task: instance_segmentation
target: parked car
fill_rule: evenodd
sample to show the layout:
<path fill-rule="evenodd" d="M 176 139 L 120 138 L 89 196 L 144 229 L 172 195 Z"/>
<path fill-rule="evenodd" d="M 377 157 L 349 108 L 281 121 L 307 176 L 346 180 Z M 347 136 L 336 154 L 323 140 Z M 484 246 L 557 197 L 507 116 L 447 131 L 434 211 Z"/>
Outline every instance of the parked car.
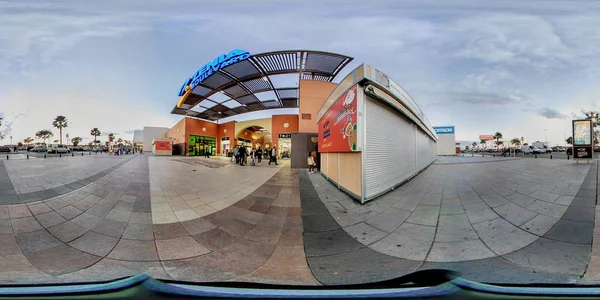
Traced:
<path fill-rule="evenodd" d="M 37 146 L 35 147 L 30 151 L 35 152 L 47 152 L 48 150 L 49 149 L 45 146 Z"/>
<path fill-rule="evenodd" d="M 84 146 L 83 149 L 83 151 L 91 151 L 91 147 L 87 146 Z"/>
<path fill-rule="evenodd" d="M 48 152 L 51 153 L 69 153 L 70 151 L 68 147 L 66 145 L 62 144 L 50 144 L 48 148 Z"/>
<path fill-rule="evenodd" d="M 6 146 L 0 146 L 0 152 L 10 152 L 12 151 L 10 147 Z"/>

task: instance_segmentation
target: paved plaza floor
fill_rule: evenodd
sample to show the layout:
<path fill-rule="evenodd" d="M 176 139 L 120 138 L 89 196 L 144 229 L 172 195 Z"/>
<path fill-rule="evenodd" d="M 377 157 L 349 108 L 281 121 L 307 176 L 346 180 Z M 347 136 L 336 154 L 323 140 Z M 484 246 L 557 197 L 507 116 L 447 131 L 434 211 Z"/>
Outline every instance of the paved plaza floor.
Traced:
<path fill-rule="evenodd" d="M 525 282 L 596 283 L 600 280 L 600 256 L 595 213 L 598 172 L 596 163 L 578 164 L 564 160 L 547 160 L 452 157 L 443 158 L 397 189 L 364 205 L 350 198 L 320 174 L 309 175 L 305 169 L 290 169 L 287 160 L 278 165 L 238 166 L 223 158 L 157 157 L 150 155 L 110 156 L 91 155 L 82 157 L 0 161 L 0 283 L 88 282 L 113 279 L 143 273 L 162 279 L 199 282 L 236 281 L 312 285 L 360 283 L 391 279 L 423 269 L 442 268 L 458 271 L 467 278 L 480 281 L 521 283 Z"/>

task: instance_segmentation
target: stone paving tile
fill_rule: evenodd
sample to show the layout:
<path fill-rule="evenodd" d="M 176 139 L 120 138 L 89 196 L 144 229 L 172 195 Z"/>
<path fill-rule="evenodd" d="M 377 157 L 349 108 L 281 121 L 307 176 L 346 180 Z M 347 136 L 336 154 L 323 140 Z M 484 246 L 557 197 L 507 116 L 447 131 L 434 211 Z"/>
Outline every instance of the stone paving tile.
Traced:
<path fill-rule="evenodd" d="M 378 229 L 388 233 L 393 231 L 397 228 L 410 216 L 411 212 L 406 211 L 395 208 L 392 208 L 364 222 Z"/>
<path fill-rule="evenodd" d="M 494 257 L 497 255 L 491 251 L 478 238 L 473 240 L 467 240 L 452 242 L 434 242 L 430 252 L 427 257 L 427 261 L 432 262 L 460 262 Z"/>
<path fill-rule="evenodd" d="M 94 232 L 118 238 L 121 237 L 126 227 L 127 223 L 121 222 L 116 221 L 108 219 L 105 219 L 102 221 L 91 230 L 94 231 Z"/>
<path fill-rule="evenodd" d="M 537 200 L 525 208 L 529 210 L 549 216 L 560 218 L 564 213 L 567 209 L 567 206 L 560 205 L 540 200 Z"/>
<path fill-rule="evenodd" d="M 9 219 L 9 214 L 8 207 L 4 207 L 0 206 L 0 219 Z"/>
<path fill-rule="evenodd" d="M 10 219 L 0 219 L 0 234 L 13 234 L 13 232 L 11 223 Z"/>
<path fill-rule="evenodd" d="M 46 284 L 51 278 L 51 276 L 43 273 L 33 266 L 31 264 L 23 254 L 16 254 L 14 255 L 10 255 L 0 256 L 0 274 L 0 283 L 10 285 L 17 283 L 20 284 Z"/>
<path fill-rule="evenodd" d="M 481 197 L 484 202 L 490 207 L 493 208 L 510 203 L 507 199 L 497 194 L 490 194 L 488 195 L 482 195 Z"/>
<path fill-rule="evenodd" d="M 435 241 L 444 243 L 453 242 L 458 242 L 478 239 L 477 235 L 474 231 L 466 215 L 467 214 L 459 214 L 455 215 L 444 215 L 440 216 L 440 217 L 435 237 Z"/>
<path fill-rule="evenodd" d="M 496 213 L 488 206 L 485 203 L 481 202 L 480 203 L 464 204 L 464 210 L 469 219 L 470 223 L 475 224 L 492 220 L 501 217 Z"/>
<path fill-rule="evenodd" d="M 520 226 L 520 228 L 538 236 L 542 236 L 555 225 L 559 218 L 556 218 L 540 214 L 539 214 L 531 220 L 524 224 Z"/>
<path fill-rule="evenodd" d="M 446 215 L 459 214 L 464 213 L 464 210 L 461 203 L 461 200 L 457 198 L 453 199 L 443 199 L 441 202 L 440 215 Z"/>
<path fill-rule="evenodd" d="M 189 236 L 188 232 L 185 229 L 178 221 L 177 223 L 161 224 L 154 224 L 153 227 L 154 235 L 156 240 L 169 239 L 185 237 Z"/>
<path fill-rule="evenodd" d="M 82 235 L 89 230 L 69 221 L 66 222 L 62 223 L 53 227 L 47 228 L 48 231 L 54 236 L 63 242 L 67 243 L 77 238 Z"/>
<path fill-rule="evenodd" d="M 80 269 L 86 268 L 100 260 L 100 257 L 94 256 L 77 250 L 66 245 L 62 245 L 54 248 L 44 250 L 32 253 L 26 254 L 28 260 L 37 268 L 42 271 L 51 275 L 59 275 L 73 272 Z"/>
<path fill-rule="evenodd" d="M 503 255 L 515 251 L 528 245 L 535 241 L 538 237 L 530 234 L 523 230 L 511 224 L 502 218 L 498 218 L 490 221 L 474 224 L 473 227 L 480 239 L 495 253 L 499 255 Z M 509 243 L 506 241 L 512 241 Z"/>
<path fill-rule="evenodd" d="M 198 281 L 205 282 L 215 282 L 229 280 L 233 277 L 234 278 L 240 277 L 250 273 L 257 269 L 259 265 L 246 262 L 235 261 L 224 257 L 216 252 L 188 259 L 166 261 L 162 263 L 165 269 L 172 278 L 176 280 L 185 281 L 194 278 Z"/>
<path fill-rule="evenodd" d="M 80 215 L 72 219 L 71 222 L 72 222 L 80 226 L 89 230 L 93 228 L 102 221 L 102 218 L 96 216 L 85 212 Z"/>
<path fill-rule="evenodd" d="M 366 247 L 357 250 L 335 255 L 309 258 L 308 261 L 310 267 L 318 281 L 325 285 L 342 284 L 354 284 L 381 281 L 397 278 L 411 273 L 416 271 L 421 262 L 396 258 L 376 252 Z M 368 263 L 364 262 L 368 259 Z"/>
<path fill-rule="evenodd" d="M 513 203 L 509 203 L 492 209 L 503 218 L 516 226 L 520 226 L 526 223 L 531 220 L 538 215 L 538 213 L 528 210 L 524 208 Z"/>
<path fill-rule="evenodd" d="M 433 226 L 437 225 L 440 207 L 434 206 L 419 205 L 406 221 L 409 223 L 422 225 Z"/>
<path fill-rule="evenodd" d="M 119 240 L 118 238 L 108 236 L 93 232 L 94 231 L 89 231 L 73 241 L 69 243 L 70 246 L 81 251 L 94 255 L 102 257 L 106 256 L 115 246 Z"/>
<path fill-rule="evenodd" d="M 129 221 L 129 223 L 134 224 L 152 224 L 152 213 L 138 212 L 133 211 L 131 215 Z"/>
<path fill-rule="evenodd" d="M 26 205 L 21 205 L 19 206 L 10 206 L 8 207 L 9 213 L 11 219 L 22 218 L 27 217 L 31 217 L 32 215 L 30 211 Z"/>
<path fill-rule="evenodd" d="M 592 237 L 594 230 L 594 222 L 580 222 L 572 221 L 564 219 L 561 219 L 543 236 L 549 239 L 576 244 L 591 245 L 592 243 Z"/>
<path fill-rule="evenodd" d="M 129 223 L 126 228 L 122 236 L 123 238 L 133 240 L 154 240 L 153 224 L 141 224 Z"/>
<path fill-rule="evenodd" d="M 581 275 L 585 271 L 588 260 L 588 255 L 590 251 L 590 246 L 567 243 L 541 238 L 532 244 L 520 250 L 503 256 L 504 258 L 513 263 L 524 266 L 531 267 L 548 272 Z"/>
<path fill-rule="evenodd" d="M 303 244 L 303 231 L 300 229 L 284 229 L 282 232 L 278 245 L 283 246 L 302 246 Z"/>
<path fill-rule="evenodd" d="M 23 254 L 24 253 L 28 253 L 40 251 L 58 246 L 62 244 L 61 242 L 45 230 L 38 230 L 36 231 L 18 234 L 15 235 L 18 244 Z"/>
<path fill-rule="evenodd" d="M 367 224 L 362 222 L 351 226 L 345 227 L 344 230 L 352 236 L 357 241 L 364 245 L 368 245 L 379 240 L 383 238 L 389 234 L 389 232 L 385 232 Z"/>
<path fill-rule="evenodd" d="M 132 212 L 129 210 L 120 210 L 116 208 L 116 205 L 108 214 L 105 218 L 108 219 L 119 222 L 123 222 L 126 223 L 128 222 Z"/>
<path fill-rule="evenodd" d="M 167 260 L 184 259 L 206 254 L 212 251 L 199 244 L 196 240 L 190 236 L 186 237 L 164 240 L 156 240 L 155 242 L 159 257 L 162 261 Z"/>
<path fill-rule="evenodd" d="M 108 258 L 118 259 L 132 261 L 158 261 L 158 256 L 156 248 L 154 241 L 146 241 L 134 240 L 120 239 L 114 249 L 109 253 Z"/>
<path fill-rule="evenodd" d="M 435 227 L 434 227 L 404 223 L 392 233 L 380 240 L 372 244 L 370 248 L 381 253 L 396 257 L 420 261 L 424 260 L 432 244 L 435 233 Z"/>
<path fill-rule="evenodd" d="M 30 210 L 33 215 L 37 215 L 45 213 L 52 211 L 52 209 L 46 204 L 42 202 L 41 203 L 31 204 L 28 205 L 29 210 Z"/>
<path fill-rule="evenodd" d="M 72 206 L 66 206 L 64 207 L 59 209 L 55 211 L 66 219 L 69 220 L 70 220 L 84 212 Z"/>
<path fill-rule="evenodd" d="M 16 234 L 28 232 L 36 231 L 43 228 L 39 223 L 34 217 L 24 217 L 26 218 L 10 219 L 13 231 Z"/>
<path fill-rule="evenodd" d="M 516 192 L 505 196 L 505 198 L 514 203 L 522 207 L 526 207 L 536 201 L 537 200 L 533 198 L 523 194 Z"/>
<path fill-rule="evenodd" d="M 166 224 L 178 222 L 178 220 L 176 216 L 172 211 L 162 212 L 154 212 L 154 210 L 153 209 L 152 215 L 152 219 L 154 224 Z"/>
<path fill-rule="evenodd" d="M 16 238 L 12 235 L 0 235 L 0 256 L 10 255 L 17 254 L 21 254 L 20 248 L 19 247 L 16 241 Z"/>
<path fill-rule="evenodd" d="M 224 257 L 231 260 L 247 263 L 260 265 L 264 264 L 267 260 L 272 254 L 276 246 L 267 244 L 251 241 L 244 239 L 239 239 L 231 244 L 217 251 L 220 254 Z"/>

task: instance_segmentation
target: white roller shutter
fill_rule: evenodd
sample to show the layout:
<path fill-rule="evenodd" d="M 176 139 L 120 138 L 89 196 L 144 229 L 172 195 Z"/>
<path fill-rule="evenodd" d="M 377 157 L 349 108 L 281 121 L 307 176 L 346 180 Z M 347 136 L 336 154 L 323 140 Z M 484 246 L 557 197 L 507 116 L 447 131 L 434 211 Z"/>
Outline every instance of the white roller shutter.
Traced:
<path fill-rule="evenodd" d="M 368 200 L 388 191 L 413 175 L 417 170 L 416 150 L 417 140 L 416 129 L 412 122 L 408 121 L 398 113 L 365 94 L 365 128 L 366 138 L 364 147 L 365 185 L 365 198 Z M 418 153 L 426 158 L 431 151 L 426 148 L 425 152 Z M 428 140 L 423 141 L 429 146 Z"/>

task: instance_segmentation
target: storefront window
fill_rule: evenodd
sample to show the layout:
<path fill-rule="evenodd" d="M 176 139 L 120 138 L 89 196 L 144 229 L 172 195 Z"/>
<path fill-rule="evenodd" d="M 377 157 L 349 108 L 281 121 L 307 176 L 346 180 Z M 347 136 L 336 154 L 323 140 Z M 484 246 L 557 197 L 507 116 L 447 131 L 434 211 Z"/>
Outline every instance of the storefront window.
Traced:
<path fill-rule="evenodd" d="M 279 134 L 278 143 L 278 148 L 277 153 L 278 151 L 279 158 L 286 159 L 292 158 L 291 157 L 291 134 Z"/>
<path fill-rule="evenodd" d="M 216 138 L 212 137 L 200 136 L 194 135 L 190 135 L 188 145 L 188 156 L 205 156 L 207 151 L 210 155 L 215 156 L 217 151 L 216 146 Z"/>

